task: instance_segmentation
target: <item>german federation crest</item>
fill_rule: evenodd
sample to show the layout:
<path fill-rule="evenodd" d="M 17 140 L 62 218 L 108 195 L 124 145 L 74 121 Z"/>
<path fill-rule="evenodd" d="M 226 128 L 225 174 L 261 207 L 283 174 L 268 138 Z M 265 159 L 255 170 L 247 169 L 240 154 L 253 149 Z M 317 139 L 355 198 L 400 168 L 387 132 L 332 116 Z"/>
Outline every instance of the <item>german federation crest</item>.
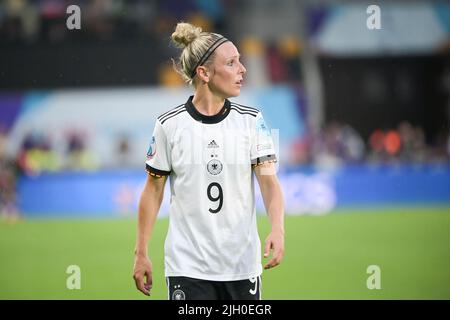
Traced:
<path fill-rule="evenodd" d="M 208 162 L 207 167 L 208 172 L 212 175 L 218 175 L 222 171 L 223 167 L 222 163 L 217 159 L 213 159 Z"/>
<path fill-rule="evenodd" d="M 178 289 L 177 289 L 173 292 L 172 296 L 172 300 L 185 300 L 185 294 L 182 290 Z"/>

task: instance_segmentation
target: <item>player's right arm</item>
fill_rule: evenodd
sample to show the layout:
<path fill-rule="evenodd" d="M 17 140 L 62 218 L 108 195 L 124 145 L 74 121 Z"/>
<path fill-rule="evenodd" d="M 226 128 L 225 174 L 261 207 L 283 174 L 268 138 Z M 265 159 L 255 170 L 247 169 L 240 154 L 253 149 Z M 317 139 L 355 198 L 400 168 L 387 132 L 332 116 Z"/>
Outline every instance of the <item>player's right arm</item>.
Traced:
<path fill-rule="evenodd" d="M 133 276 L 137 289 L 149 297 L 152 286 L 152 265 L 148 255 L 148 243 L 150 239 L 156 219 L 158 213 L 163 199 L 164 187 L 168 176 L 157 177 L 153 175 L 149 174 L 139 202 L 138 216 L 137 233 L 135 252 L 135 258 Z"/>

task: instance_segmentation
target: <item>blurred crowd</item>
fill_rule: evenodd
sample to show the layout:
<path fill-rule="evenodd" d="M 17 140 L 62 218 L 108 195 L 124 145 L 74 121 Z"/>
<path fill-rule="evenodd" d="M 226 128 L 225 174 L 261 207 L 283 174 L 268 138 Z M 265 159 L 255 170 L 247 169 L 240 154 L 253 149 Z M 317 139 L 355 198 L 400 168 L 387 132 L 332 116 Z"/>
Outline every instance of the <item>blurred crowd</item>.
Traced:
<path fill-rule="evenodd" d="M 433 164 L 450 162 L 450 133 L 433 144 L 426 142 L 424 130 L 419 126 L 415 126 L 406 121 L 402 122 L 395 128 L 379 128 L 373 131 L 366 140 L 350 125 L 332 121 L 325 126 L 315 134 L 311 130 L 297 140 L 289 149 L 290 159 L 284 159 L 282 163 L 289 166 L 306 165 L 311 165 L 323 168 L 334 168 L 344 165 L 371 163 L 372 164 Z M 16 158 L 12 159 L 19 173 L 31 176 L 35 176 L 45 172 L 78 171 L 92 171 L 108 169 L 140 169 L 141 161 L 136 161 L 131 152 L 131 138 L 125 134 L 117 135 L 113 144 L 114 161 L 105 162 L 97 157 L 95 151 L 89 147 L 89 136 L 81 131 L 72 130 L 66 133 L 62 140 L 58 141 L 34 131 L 29 133 L 24 137 Z"/>
<path fill-rule="evenodd" d="M 126 169 L 132 167 L 130 155 L 130 146 L 129 137 L 125 135 L 118 136 L 114 150 L 115 160 L 112 168 L 111 163 L 107 164 L 101 163 L 94 152 L 89 148 L 88 143 L 89 137 L 83 132 L 74 130 L 68 131 L 62 141 L 55 143 L 55 139 L 35 131 L 32 131 L 24 137 L 16 156 L 11 156 L 6 152 L 7 138 L 7 132 L 4 128 L 0 126 L 0 217 L 13 222 L 19 217 L 17 206 L 16 184 L 20 176 L 36 177 L 44 173 L 52 173 L 73 171 L 84 172 L 113 168 L 118 169 Z"/>
<path fill-rule="evenodd" d="M 107 162 L 99 158 L 97 154 L 90 146 L 90 141 L 91 137 L 85 132 L 78 130 L 69 130 L 61 137 L 57 138 L 35 131 L 31 131 L 24 137 L 16 156 L 12 161 L 16 164 L 20 174 L 24 174 L 30 176 L 36 176 L 42 173 L 49 172 L 76 171 L 93 171 L 109 169 L 137 169 L 136 163 L 141 164 L 141 159 L 133 159 L 131 152 L 131 142 L 130 137 L 126 134 L 117 134 L 115 141 L 113 141 L 113 147 L 111 159 Z"/>
<path fill-rule="evenodd" d="M 162 62 L 153 72 L 160 85 L 169 86 L 182 86 L 183 82 L 173 69 L 170 58 L 178 56 L 178 50 L 169 44 L 170 35 L 178 21 L 189 21 L 205 30 L 226 34 L 232 37 L 229 24 L 233 22 L 226 20 L 227 13 L 237 5 L 235 0 L 148 0 L 83 0 L 79 1 L 57 0 L 5 0 L 0 3 L 0 46 L 27 46 L 31 48 L 35 45 L 66 45 L 82 47 L 108 42 L 117 43 L 126 43 L 132 41 L 151 44 L 156 48 L 151 59 Z M 263 39 L 253 34 L 239 34 L 237 39 L 231 39 L 238 44 L 249 70 L 248 85 L 261 86 L 271 83 L 301 82 L 301 74 L 299 57 L 301 45 L 297 35 L 285 35 L 277 39 Z M 67 28 L 66 21 L 70 14 L 65 11 L 72 4 L 79 5 L 81 13 L 81 29 L 73 33 Z"/>
<path fill-rule="evenodd" d="M 86 136 L 80 132 L 69 132 L 66 136 L 62 146 L 58 147 L 49 137 L 38 132 L 33 131 L 27 134 L 24 138 L 16 159 L 19 170 L 23 173 L 30 176 L 38 175 L 42 172 L 56 172 L 70 170 L 76 170 L 89 171 L 96 170 L 100 168 L 97 160 L 96 162 L 95 154 L 86 147 Z"/>
<path fill-rule="evenodd" d="M 450 162 L 450 132 L 445 136 L 439 137 L 435 143 L 426 143 L 425 134 L 422 127 L 413 125 L 406 121 L 401 122 L 396 128 L 378 128 L 371 133 L 367 141 L 354 129 L 350 125 L 332 121 L 316 134 L 308 134 L 296 142 L 292 149 L 293 163 L 301 165 L 316 165 L 323 168 L 335 168 L 343 165 L 368 163 L 373 164 L 437 164 Z"/>
<path fill-rule="evenodd" d="M 199 13 L 204 15 L 211 16 L 215 6 L 220 6 L 221 2 L 215 0 L 207 1 L 195 0 L 175 1 L 171 0 L 165 1 L 156 0 L 151 1 L 137 0 L 79 0 L 75 1 L 61 0 L 5 0 L 0 3 L 0 34 L 3 43 L 23 43 L 27 44 L 43 42 L 59 43 L 67 41 L 79 40 L 84 42 L 92 40 L 103 40 L 128 39 L 138 37 L 150 37 L 156 34 L 160 34 L 176 17 L 185 19 Z M 66 11 L 70 5 L 77 5 L 80 9 L 82 20 L 81 32 L 71 33 L 66 26 L 66 20 L 69 15 Z"/>

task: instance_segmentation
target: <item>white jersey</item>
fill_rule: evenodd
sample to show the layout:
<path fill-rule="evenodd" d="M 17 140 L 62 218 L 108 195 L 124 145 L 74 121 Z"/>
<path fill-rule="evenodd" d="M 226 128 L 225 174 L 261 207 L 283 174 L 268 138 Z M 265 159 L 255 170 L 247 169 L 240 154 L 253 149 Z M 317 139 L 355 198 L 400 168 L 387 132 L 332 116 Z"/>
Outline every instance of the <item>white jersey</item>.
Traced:
<path fill-rule="evenodd" d="M 238 105 L 227 100 L 219 113 L 213 116 L 206 116 L 198 112 L 192 103 L 193 95 L 187 102 L 161 115 L 156 122 L 151 144 L 147 155 L 146 168 L 150 175 L 170 175 L 170 183 L 171 193 L 169 215 L 169 228 L 165 243 L 165 276 L 181 276 L 214 281 L 224 281 L 241 280 L 259 276 L 262 272 L 261 259 L 261 246 L 257 228 L 252 165 L 268 160 L 276 161 L 274 147 L 270 132 L 266 126 L 261 112 L 254 108 Z"/>

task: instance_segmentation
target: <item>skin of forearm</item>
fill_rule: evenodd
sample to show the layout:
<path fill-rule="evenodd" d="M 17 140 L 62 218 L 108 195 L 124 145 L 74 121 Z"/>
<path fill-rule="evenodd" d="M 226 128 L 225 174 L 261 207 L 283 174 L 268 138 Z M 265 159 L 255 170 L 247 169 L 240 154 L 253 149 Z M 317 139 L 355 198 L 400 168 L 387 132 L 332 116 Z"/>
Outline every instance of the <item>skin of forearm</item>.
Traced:
<path fill-rule="evenodd" d="M 148 243 L 150 239 L 156 219 L 158 213 L 162 202 L 163 196 L 163 189 L 157 190 L 159 189 L 147 184 L 141 196 L 139 204 L 138 215 L 138 219 L 137 236 L 135 252 L 138 255 L 147 256 L 148 252 Z"/>
<path fill-rule="evenodd" d="M 262 178 L 269 180 L 262 183 L 261 187 L 261 191 L 263 198 L 266 210 L 272 227 L 272 231 L 278 231 L 284 233 L 284 210 L 283 197 L 280 185 L 276 176 Z"/>

